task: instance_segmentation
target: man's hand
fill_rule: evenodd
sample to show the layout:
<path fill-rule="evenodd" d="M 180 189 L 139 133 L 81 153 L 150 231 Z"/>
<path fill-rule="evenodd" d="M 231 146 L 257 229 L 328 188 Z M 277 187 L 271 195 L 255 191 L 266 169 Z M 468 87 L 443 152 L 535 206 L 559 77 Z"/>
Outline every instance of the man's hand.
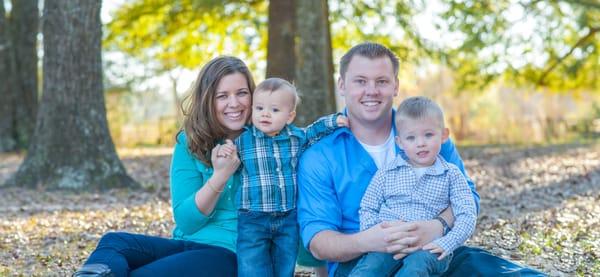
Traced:
<path fill-rule="evenodd" d="M 380 224 L 375 225 L 368 229 L 360 233 L 359 243 L 361 247 L 361 252 L 365 253 L 370 252 L 387 252 L 388 242 L 386 239 L 387 234 L 386 233 L 381 226 L 383 223 L 378 223 Z"/>
<path fill-rule="evenodd" d="M 441 260 L 447 256 L 448 254 L 445 250 L 438 245 L 432 242 L 427 244 L 421 249 L 426 250 L 430 250 L 430 252 L 436 254 L 442 254 L 440 255 L 439 255 L 438 260 Z"/>
<path fill-rule="evenodd" d="M 336 119 L 336 123 L 338 127 L 350 127 L 349 122 L 347 117 L 343 115 L 338 115 Z"/>
<path fill-rule="evenodd" d="M 394 254 L 394 259 L 400 259 L 407 255 L 420 249 L 426 244 L 442 236 L 443 234 L 443 227 L 439 221 L 435 220 L 431 220 L 427 221 L 403 222 L 401 221 L 385 222 L 380 225 L 386 235 L 385 239 L 388 243 L 388 245 L 385 252 Z"/>

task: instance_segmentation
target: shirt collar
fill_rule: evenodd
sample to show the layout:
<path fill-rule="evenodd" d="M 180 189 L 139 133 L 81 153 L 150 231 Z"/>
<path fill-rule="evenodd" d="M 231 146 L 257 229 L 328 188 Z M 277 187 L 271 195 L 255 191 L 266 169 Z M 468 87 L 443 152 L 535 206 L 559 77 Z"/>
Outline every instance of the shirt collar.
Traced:
<path fill-rule="evenodd" d="M 272 137 L 272 138 L 277 140 L 280 139 L 287 139 L 292 136 L 300 137 L 304 136 L 302 130 L 290 124 L 286 124 L 286 125 L 277 135 Z M 251 131 L 253 136 L 257 137 L 255 138 L 260 138 L 269 137 L 269 136 L 257 128 L 253 125 L 248 125 L 243 128 L 250 131 Z"/>
<path fill-rule="evenodd" d="M 335 138 L 347 135 L 354 136 L 350 129 L 351 128 L 338 128 L 333 132 L 332 136 Z M 392 131 L 394 138 L 397 134 L 397 132 L 395 124 L 395 118 L 396 112 L 394 108 L 392 108 L 392 118 L 391 122 L 392 126 Z M 396 142 L 395 144 L 394 142 L 395 150 L 396 154 L 403 154 L 404 156 L 404 153 L 399 147 Z M 348 110 L 346 106 L 341 113 L 348 118 Z"/>
<path fill-rule="evenodd" d="M 428 175 L 439 175 L 444 174 L 448 169 L 449 171 L 449 166 L 445 160 L 439 155 L 438 155 L 436 160 L 434 164 L 430 167 L 428 169 L 425 174 Z M 392 162 L 388 168 L 389 169 L 395 169 L 401 167 L 411 167 L 411 166 L 405 158 L 401 155 L 397 155 L 393 162 Z"/>

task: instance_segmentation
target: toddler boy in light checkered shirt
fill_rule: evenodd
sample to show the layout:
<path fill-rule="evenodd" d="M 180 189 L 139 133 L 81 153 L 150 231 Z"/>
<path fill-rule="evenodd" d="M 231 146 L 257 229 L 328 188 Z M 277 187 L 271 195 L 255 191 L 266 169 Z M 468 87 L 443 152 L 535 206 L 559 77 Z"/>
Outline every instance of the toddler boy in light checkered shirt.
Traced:
<path fill-rule="evenodd" d="M 394 260 L 393 254 L 372 252 L 364 255 L 349 276 L 419 276 L 440 275 L 447 270 L 454 250 L 465 242 L 474 232 L 476 221 L 476 206 L 470 189 L 464 176 L 457 167 L 445 161 L 439 154 L 442 144 L 448 137 L 449 130 L 444 126 L 444 119 L 442 110 L 436 103 L 425 97 L 411 97 L 404 100 L 399 106 L 395 116 L 395 121 L 397 132 L 396 143 L 404 151 L 397 155 L 394 161 L 379 169 L 372 179 L 362 199 L 359 212 L 361 232 L 381 222 L 401 220 L 407 222 L 439 218 L 439 214 L 451 206 L 455 219 L 454 225 L 451 230 L 445 225 L 445 234 L 400 260 Z M 440 219 L 444 226 L 445 220 Z"/>
<path fill-rule="evenodd" d="M 296 195 L 297 191 L 296 170 L 298 159 L 303 150 L 323 136 L 329 134 L 339 127 L 348 125 L 346 117 L 339 114 L 324 116 L 303 130 L 291 124 L 296 114 L 295 109 L 299 100 L 295 87 L 287 81 L 279 78 L 269 78 L 258 85 L 253 93 L 252 114 L 252 125 L 244 126 L 244 131 L 235 141 L 242 162 L 241 173 L 241 185 L 238 193 L 238 231 L 237 250 L 238 272 L 239 276 L 293 276 L 299 244 L 296 211 Z M 222 147 L 223 151 L 230 151 L 228 147 Z"/>

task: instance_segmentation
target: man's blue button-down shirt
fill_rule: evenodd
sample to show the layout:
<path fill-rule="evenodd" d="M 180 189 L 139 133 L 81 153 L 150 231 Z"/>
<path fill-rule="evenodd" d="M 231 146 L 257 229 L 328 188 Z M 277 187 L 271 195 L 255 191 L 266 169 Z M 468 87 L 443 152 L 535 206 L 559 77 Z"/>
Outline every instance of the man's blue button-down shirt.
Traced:
<path fill-rule="evenodd" d="M 371 157 L 348 128 L 340 128 L 321 140 L 305 151 L 300 159 L 298 171 L 298 218 L 302 240 L 307 248 L 314 235 L 325 230 L 331 230 L 346 233 L 353 233 L 358 232 L 360 228 L 358 211 L 361 200 L 371 179 L 377 170 L 375 163 Z M 479 197 L 473 182 L 466 174 L 462 160 L 455 146 L 451 140 L 447 140 L 442 146 L 440 154 L 447 161 L 457 166 L 466 177 L 478 209 L 479 211 Z M 403 151 L 396 145 L 396 153 L 406 157 Z M 396 136 L 396 130 L 392 123 L 392 130 Z M 336 267 L 330 267 L 331 271 Z"/>

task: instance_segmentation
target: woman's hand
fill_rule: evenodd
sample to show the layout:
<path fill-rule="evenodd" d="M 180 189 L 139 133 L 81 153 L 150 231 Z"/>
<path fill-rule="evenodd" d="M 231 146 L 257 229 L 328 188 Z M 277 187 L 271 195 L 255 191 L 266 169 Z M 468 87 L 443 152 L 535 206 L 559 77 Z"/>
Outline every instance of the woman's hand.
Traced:
<path fill-rule="evenodd" d="M 236 171 L 240 164 L 240 161 L 237 153 L 237 149 L 235 145 L 232 141 L 228 139 L 225 144 L 215 146 L 212 151 L 211 157 L 211 161 L 213 165 L 213 171 L 214 169 L 213 177 L 218 184 L 224 184 L 235 171 Z"/>
<path fill-rule="evenodd" d="M 212 149 L 211 160 L 213 167 L 213 175 L 207 180 L 206 180 L 201 189 L 196 192 L 195 197 L 196 207 L 205 215 L 209 215 L 213 212 L 217 202 L 218 202 L 220 193 L 224 191 L 225 185 L 230 177 L 237 169 L 240 163 L 236 150 L 236 146 L 228 139 L 225 144 L 216 146 Z"/>

